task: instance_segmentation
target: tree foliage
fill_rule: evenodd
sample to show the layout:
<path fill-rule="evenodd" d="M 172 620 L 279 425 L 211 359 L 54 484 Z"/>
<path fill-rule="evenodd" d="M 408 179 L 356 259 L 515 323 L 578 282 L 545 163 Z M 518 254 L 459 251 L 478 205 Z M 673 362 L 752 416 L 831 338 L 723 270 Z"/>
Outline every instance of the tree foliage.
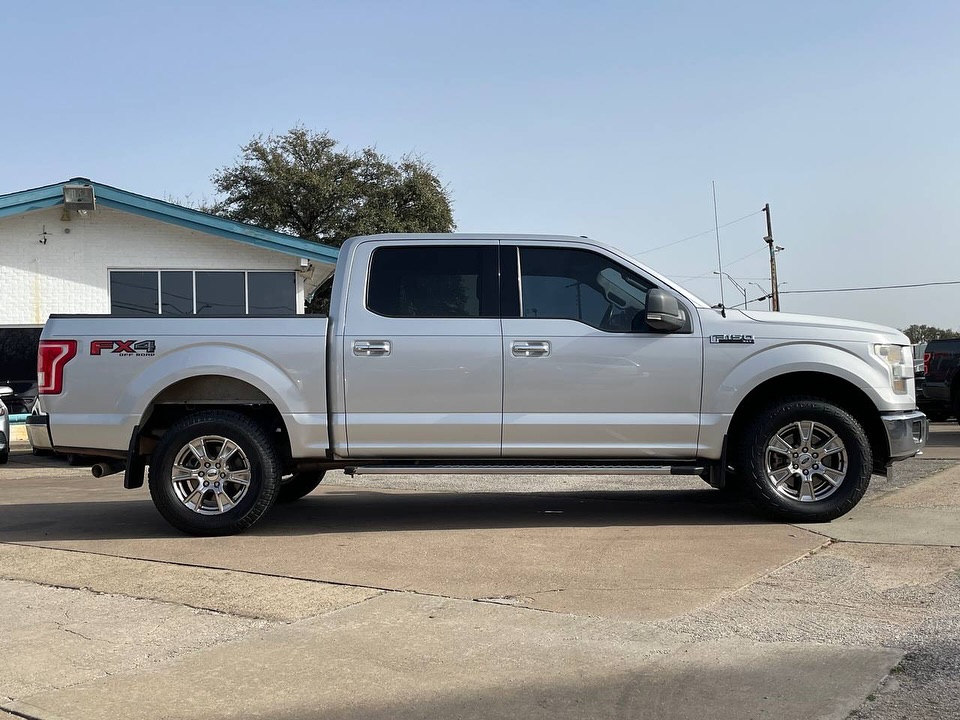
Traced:
<path fill-rule="evenodd" d="M 940 328 L 933 326 L 913 324 L 902 330 L 914 344 L 939 339 L 951 339 L 960 337 L 960 332 L 947 328 Z"/>
<path fill-rule="evenodd" d="M 357 152 L 339 148 L 338 143 L 325 132 L 318 133 L 299 126 L 282 135 L 257 136 L 241 149 L 241 155 L 233 165 L 219 169 L 211 179 L 221 197 L 210 209 L 212 213 L 338 247 L 350 236 L 384 232 L 449 232 L 455 228 L 448 193 L 430 165 L 421 158 L 407 155 L 394 163 L 370 146 Z"/>

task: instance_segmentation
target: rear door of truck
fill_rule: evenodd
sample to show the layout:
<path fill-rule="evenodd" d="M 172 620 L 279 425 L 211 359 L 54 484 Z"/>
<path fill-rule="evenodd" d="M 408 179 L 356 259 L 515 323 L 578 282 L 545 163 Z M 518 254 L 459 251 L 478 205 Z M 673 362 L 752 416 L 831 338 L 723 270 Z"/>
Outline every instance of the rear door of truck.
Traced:
<path fill-rule="evenodd" d="M 497 241 L 421 241 L 398 243 L 369 241 L 358 245 L 353 258 L 341 345 L 348 450 L 350 457 L 454 456 L 495 457 L 500 455 L 503 387 Z"/>

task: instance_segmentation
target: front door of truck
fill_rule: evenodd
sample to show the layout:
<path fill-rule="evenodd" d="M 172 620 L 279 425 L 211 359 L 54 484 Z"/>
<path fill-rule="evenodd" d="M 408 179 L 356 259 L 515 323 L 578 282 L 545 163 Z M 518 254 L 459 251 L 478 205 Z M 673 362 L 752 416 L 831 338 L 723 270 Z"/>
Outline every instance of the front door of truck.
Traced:
<path fill-rule="evenodd" d="M 503 339 L 504 387 L 503 456 L 688 459 L 695 457 L 698 442 L 702 365 L 702 344 L 697 320 L 687 310 L 688 324 L 681 332 L 657 333 L 646 325 L 644 310 L 646 292 L 655 284 L 595 249 L 544 245 L 504 245 L 501 252 L 503 275 L 517 278 L 516 288 L 504 280 Z"/>
<path fill-rule="evenodd" d="M 346 440 L 350 457 L 388 457 L 499 456 L 502 406 L 502 368 L 497 247 L 495 243 L 453 245 L 427 241 L 421 245 L 359 245 L 352 271 L 350 286 L 363 285 L 366 294 L 352 292 L 345 314 L 343 355 Z"/>

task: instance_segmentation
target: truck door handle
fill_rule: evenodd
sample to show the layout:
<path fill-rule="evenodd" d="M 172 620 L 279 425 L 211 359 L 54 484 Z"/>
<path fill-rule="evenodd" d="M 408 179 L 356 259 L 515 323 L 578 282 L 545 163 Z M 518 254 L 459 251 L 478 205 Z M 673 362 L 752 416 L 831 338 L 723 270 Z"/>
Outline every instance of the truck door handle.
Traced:
<path fill-rule="evenodd" d="M 391 341 L 353 341 L 353 354 L 356 356 L 386 356 L 390 355 L 391 349 Z"/>
<path fill-rule="evenodd" d="M 547 341 L 514 341 L 511 345 L 511 352 L 514 357 L 544 357 L 550 355 L 550 343 Z"/>

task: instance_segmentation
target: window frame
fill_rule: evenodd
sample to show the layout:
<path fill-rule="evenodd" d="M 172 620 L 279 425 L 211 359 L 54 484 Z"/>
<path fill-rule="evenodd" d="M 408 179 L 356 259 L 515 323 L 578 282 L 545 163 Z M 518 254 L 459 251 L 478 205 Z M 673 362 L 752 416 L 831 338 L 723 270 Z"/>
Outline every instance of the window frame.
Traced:
<path fill-rule="evenodd" d="M 499 246 L 495 243 L 486 242 L 482 243 L 465 243 L 382 245 L 373 248 L 368 257 L 364 283 L 363 306 L 366 311 L 376 316 L 390 319 L 415 321 L 422 320 L 460 321 L 481 320 L 496 320 L 501 318 L 502 296 L 500 277 Z M 478 316 L 422 315 L 391 315 L 373 309 L 370 304 L 370 290 L 372 283 L 374 263 L 377 254 L 385 250 L 401 251 L 406 250 L 443 250 L 446 249 L 477 249 L 480 253 L 480 271 L 477 277 L 481 284 L 479 301 Z M 485 302 L 495 305 L 488 314 L 483 314 Z"/>
<path fill-rule="evenodd" d="M 668 288 L 664 288 L 652 279 L 636 269 L 628 267 L 618 258 L 612 257 L 593 247 L 540 244 L 510 244 L 501 246 L 501 268 L 509 268 L 516 281 L 501 272 L 501 308 L 509 308 L 510 314 L 502 313 L 503 318 L 529 321 L 544 320 L 566 320 L 578 323 L 593 330 L 613 336 L 683 334 L 691 334 L 693 330 L 692 316 L 687 303 Z M 564 317 L 526 317 L 522 315 L 523 301 L 523 272 L 521 254 L 522 249 L 553 250 L 574 250 L 590 253 L 606 261 L 623 272 L 637 276 L 650 286 L 648 290 L 663 289 L 676 297 L 685 318 L 684 326 L 679 330 L 668 333 L 652 330 L 619 332 L 596 327 L 578 318 Z M 516 295 L 513 294 L 512 285 L 516 285 Z"/>
<path fill-rule="evenodd" d="M 113 315 L 113 279 L 114 273 L 138 272 L 143 273 L 155 273 L 157 277 L 157 313 L 117 317 L 163 317 L 163 288 L 162 273 L 167 272 L 189 272 L 191 276 L 192 310 L 190 314 L 168 313 L 168 317 L 289 317 L 289 313 L 282 313 L 259 315 L 251 315 L 249 311 L 249 275 L 263 273 L 287 273 L 293 276 L 294 284 L 294 315 L 304 314 L 296 310 L 300 299 L 300 289 L 297 282 L 297 274 L 296 270 L 270 269 L 247 270 L 243 269 L 224 269 L 220 270 L 181 268 L 139 268 L 119 267 L 107 269 L 108 300 L 110 307 L 109 314 Z M 199 272 L 208 273 L 242 273 L 243 280 L 244 311 L 242 315 L 197 315 L 197 276 Z"/>
<path fill-rule="evenodd" d="M 118 317 L 135 318 L 150 317 L 160 314 L 162 299 L 159 273 L 151 269 L 135 268 L 114 269 L 108 272 L 108 293 L 110 305 L 110 314 L 114 316 L 114 273 L 149 275 L 153 274 L 156 287 L 155 304 L 156 302 L 156 312 L 141 312 L 115 315 Z"/>

